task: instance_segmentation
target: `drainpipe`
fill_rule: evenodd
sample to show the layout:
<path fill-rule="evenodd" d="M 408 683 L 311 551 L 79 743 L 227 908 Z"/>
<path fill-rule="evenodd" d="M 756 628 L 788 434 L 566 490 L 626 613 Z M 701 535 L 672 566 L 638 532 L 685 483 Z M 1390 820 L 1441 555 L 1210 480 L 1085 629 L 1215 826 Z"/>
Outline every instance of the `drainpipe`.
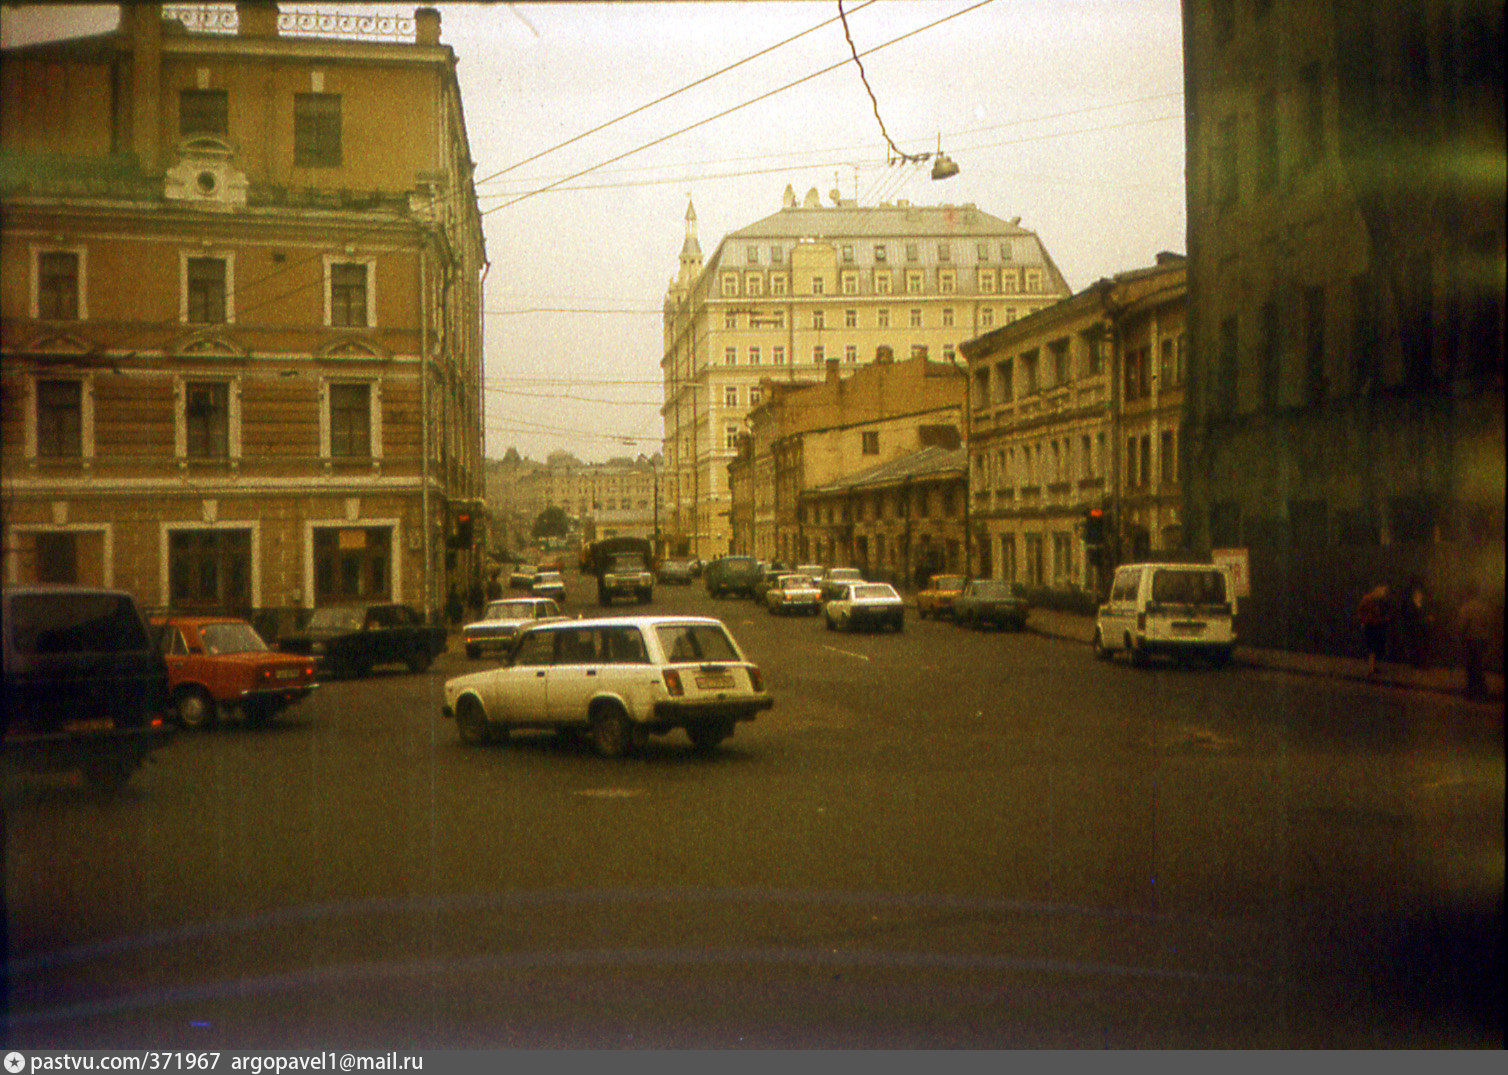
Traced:
<path fill-rule="evenodd" d="M 429 384 L 429 328 L 431 296 L 429 290 L 428 258 L 421 242 L 420 271 L 421 314 L 420 349 L 421 416 L 421 520 L 424 572 L 423 597 L 426 620 L 434 613 L 433 590 L 433 550 L 431 538 Z"/>

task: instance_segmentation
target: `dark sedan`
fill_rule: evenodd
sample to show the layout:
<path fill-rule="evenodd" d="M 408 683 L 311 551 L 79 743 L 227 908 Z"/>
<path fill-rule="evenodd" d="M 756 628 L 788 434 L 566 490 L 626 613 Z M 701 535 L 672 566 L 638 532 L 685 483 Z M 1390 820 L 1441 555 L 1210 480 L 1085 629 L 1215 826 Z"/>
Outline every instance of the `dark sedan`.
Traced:
<path fill-rule="evenodd" d="M 954 600 L 953 609 L 958 623 L 976 628 L 991 625 L 1023 630 L 1029 614 L 1029 605 L 1025 597 L 1020 595 L 1011 583 L 994 580 L 970 580 Z"/>

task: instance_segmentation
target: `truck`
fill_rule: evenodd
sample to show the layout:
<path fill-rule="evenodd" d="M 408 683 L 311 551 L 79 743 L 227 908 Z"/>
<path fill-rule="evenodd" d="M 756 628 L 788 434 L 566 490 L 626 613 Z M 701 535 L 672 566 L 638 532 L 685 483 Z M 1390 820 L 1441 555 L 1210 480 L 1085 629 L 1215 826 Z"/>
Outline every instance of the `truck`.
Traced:
<path fill-rule="evenodd" d="M 616 597 L 633 597 L 640 603 L 649 603 L 653 597 L 655 557 L 652 542 L 643 538 L 620 536 L 596 541 L 585 547 L 582 562 L 583 571 L 596 577 L 599 604 L 608 607 Z"/>

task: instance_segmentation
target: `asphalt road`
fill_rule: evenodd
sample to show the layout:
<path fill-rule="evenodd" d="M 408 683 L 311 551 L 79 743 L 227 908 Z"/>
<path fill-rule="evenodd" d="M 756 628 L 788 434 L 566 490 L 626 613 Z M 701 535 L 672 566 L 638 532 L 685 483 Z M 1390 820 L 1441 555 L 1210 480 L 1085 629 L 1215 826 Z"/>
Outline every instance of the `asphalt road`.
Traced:
<path fill-rule="evenodd" d="M 455 647 L 426 676 L 385 669 L 362 681 L 333 681 L 271 728 L 179 736 L 119 799 L 99 799 L 72 776 L 18 778 L 5 787 L 10 1045 L 170 1048 L 729 1047 L 1296 1047 L 1502 1046 L 1503 728 L 1448 698 L 1243 669 L 1137 669 L 1094 661 L 1085 647 L 1026 633 L 977 633 L 911 617 L 903 634 L 834 635 L 816 619 L 778 619 L 745 601 L 712 601 L 698 588 L 660 587 L 652 610 L 720 615 L 764 670 L 777 705 L 708 757 L 695 754 L 682 733 L 656 739 L 640 757 L 611 762 L 547 736 L 467 748 L 438 710 L 443 679 L 478 667 Z"/>

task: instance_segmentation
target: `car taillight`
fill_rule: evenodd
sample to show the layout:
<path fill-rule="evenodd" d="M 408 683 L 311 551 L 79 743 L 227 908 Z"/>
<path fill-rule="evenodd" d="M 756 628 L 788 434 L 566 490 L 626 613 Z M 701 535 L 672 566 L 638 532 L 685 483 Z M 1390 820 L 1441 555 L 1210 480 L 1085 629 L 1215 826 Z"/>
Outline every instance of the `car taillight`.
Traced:
<path fill-rule="evenodd" d="M 669 694 L 673 697 L 680 697 L 685 693 L 679 672 L 673 669 L 664 669 L 663 674 L 664 681 Z"/>
<path fill-rule="evenodd" d="M 761 671 L 755 666 L 751 665 L 747 668 L 753 691 L 760 692 L 764 691 Z"/>

